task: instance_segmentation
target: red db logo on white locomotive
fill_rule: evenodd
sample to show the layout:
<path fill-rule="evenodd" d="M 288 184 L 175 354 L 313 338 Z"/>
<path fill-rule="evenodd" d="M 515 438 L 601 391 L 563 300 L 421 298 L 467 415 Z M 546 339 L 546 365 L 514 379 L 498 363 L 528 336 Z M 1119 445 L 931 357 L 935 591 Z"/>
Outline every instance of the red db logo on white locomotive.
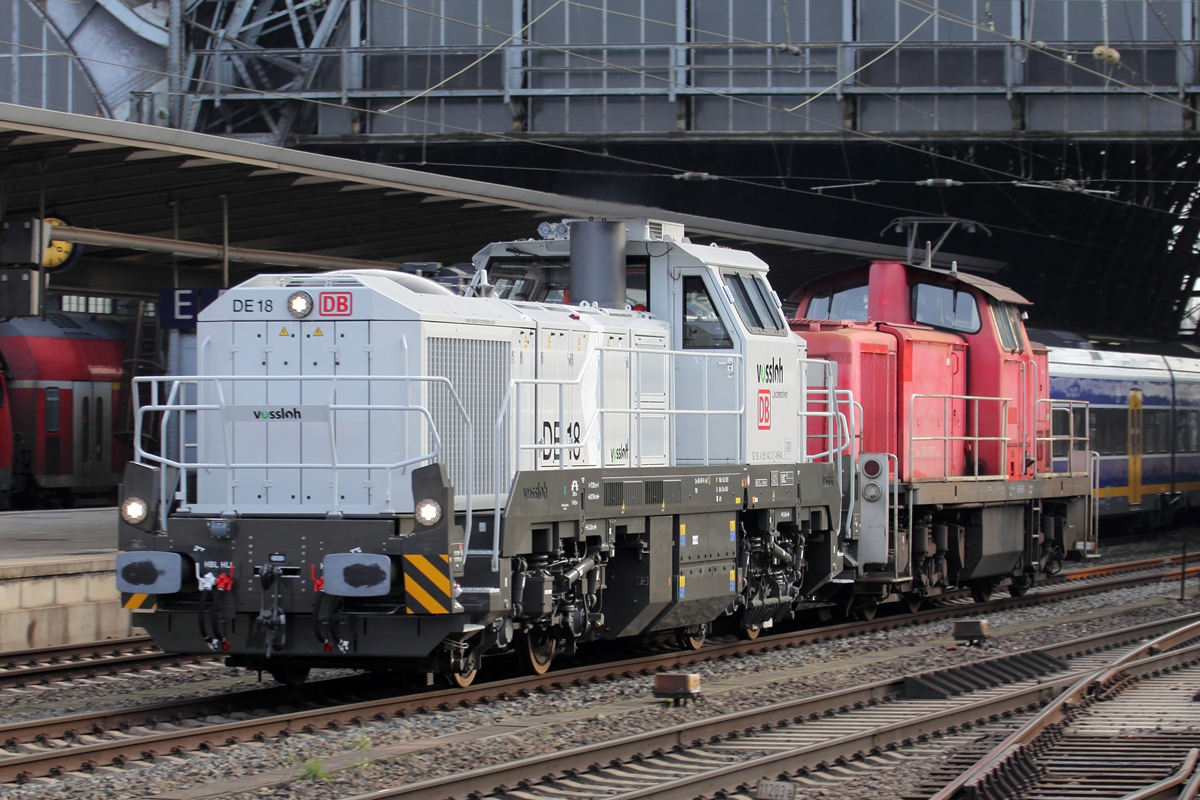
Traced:
<path fill-rule="evenodd" d="M 351 316 L 353 296 L 351 292 L 322 292 L 319 296 L 319 313 L 323 316 Z"/>
<path fill-rule="evenodd" d="M 771 390 L 761 389 L 758 391 L 757 414 L 758 430 L 769 430 L 771 427 Z"/>

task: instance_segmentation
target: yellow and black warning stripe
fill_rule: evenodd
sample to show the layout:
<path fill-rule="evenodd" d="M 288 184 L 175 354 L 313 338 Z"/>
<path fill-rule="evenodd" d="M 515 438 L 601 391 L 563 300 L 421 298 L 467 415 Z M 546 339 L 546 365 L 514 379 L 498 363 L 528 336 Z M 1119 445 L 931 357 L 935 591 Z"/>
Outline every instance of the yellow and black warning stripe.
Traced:
<path fill-rule="evenodd" d="M 154 595 L 143 593 L 122 593 L 122 606 L 124 609 L 135 610 L 142 609 L 149 610 L 153 610 L 157 608 L 157 600 L 147 603 Z"/>
<path fill-rule="evenodd" d="M 405 555 L 403 564 L 405 584 L 407 613 L 448 614 L 453 610 L 448 554 L 430 555 Z"/>

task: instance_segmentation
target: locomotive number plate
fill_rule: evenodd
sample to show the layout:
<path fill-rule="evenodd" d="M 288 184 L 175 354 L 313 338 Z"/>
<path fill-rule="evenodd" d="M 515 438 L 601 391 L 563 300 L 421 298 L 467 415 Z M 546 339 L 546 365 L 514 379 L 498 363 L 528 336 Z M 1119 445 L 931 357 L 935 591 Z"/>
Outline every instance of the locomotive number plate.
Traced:
<path fill-rule="evenodd" d="M 756 800 L 795 800 L 796 794 L 796 788 L 795 784 L 785 781 L 773 781 L 761 780 L 757 785 L 755 796 Z"/>

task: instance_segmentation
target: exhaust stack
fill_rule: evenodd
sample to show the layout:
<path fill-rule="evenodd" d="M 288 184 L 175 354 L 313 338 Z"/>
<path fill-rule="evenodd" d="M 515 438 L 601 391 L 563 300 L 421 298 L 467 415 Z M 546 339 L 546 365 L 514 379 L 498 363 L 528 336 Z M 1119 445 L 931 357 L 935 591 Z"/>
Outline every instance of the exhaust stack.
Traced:
<path fill-rule="evenodd" d="M 607 308 L 624 308 L 626 304 L 625 252 L 627 237 L 627 230 L 625 221 L 590 220 L 570 222 L 569 290 L 571 303 L 576 304 L 585 301 Z"/>

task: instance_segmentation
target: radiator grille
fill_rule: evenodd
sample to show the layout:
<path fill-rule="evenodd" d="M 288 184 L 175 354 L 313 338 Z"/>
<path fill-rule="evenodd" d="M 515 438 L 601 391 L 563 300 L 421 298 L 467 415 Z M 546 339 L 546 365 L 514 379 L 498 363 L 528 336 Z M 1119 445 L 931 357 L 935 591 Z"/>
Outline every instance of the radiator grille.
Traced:
<path fill-rule="evenodd" d="M 650 480 L 645 482 L 645 500 L 647 504 L 654 505 L 663 505 L 663 494 L 664 482 L 661 480 Z"/>
<path fill-rule="evenodd" d="M 603 483 L 604 499 L 604 507 L 619 507 L 623 505 L 623 486 L 622 482 L 611 481 Z"/>
<path fill-rule="evenodd" d="M 430 375 L 444 377 L 450 381 L 473 425 L 474 451 L 473 494 L 491 494 L 495 489 L 495 418 L 508 385 L 512 346 L 507 342 L 433 337 L 428 340 L 428 370 Z M 442 384 L 430 387 L 429 410 L 441 440 L 442 450 L 438 460 L 444 467 L 459 496 L 464 495 L 467 482 L 467 432 L 452 396 Z M 508 420 L 501 431 L 501 465 L 507 465 Z M 434 435 L 430 432 L 430 444 L 432 448 Z"/>

